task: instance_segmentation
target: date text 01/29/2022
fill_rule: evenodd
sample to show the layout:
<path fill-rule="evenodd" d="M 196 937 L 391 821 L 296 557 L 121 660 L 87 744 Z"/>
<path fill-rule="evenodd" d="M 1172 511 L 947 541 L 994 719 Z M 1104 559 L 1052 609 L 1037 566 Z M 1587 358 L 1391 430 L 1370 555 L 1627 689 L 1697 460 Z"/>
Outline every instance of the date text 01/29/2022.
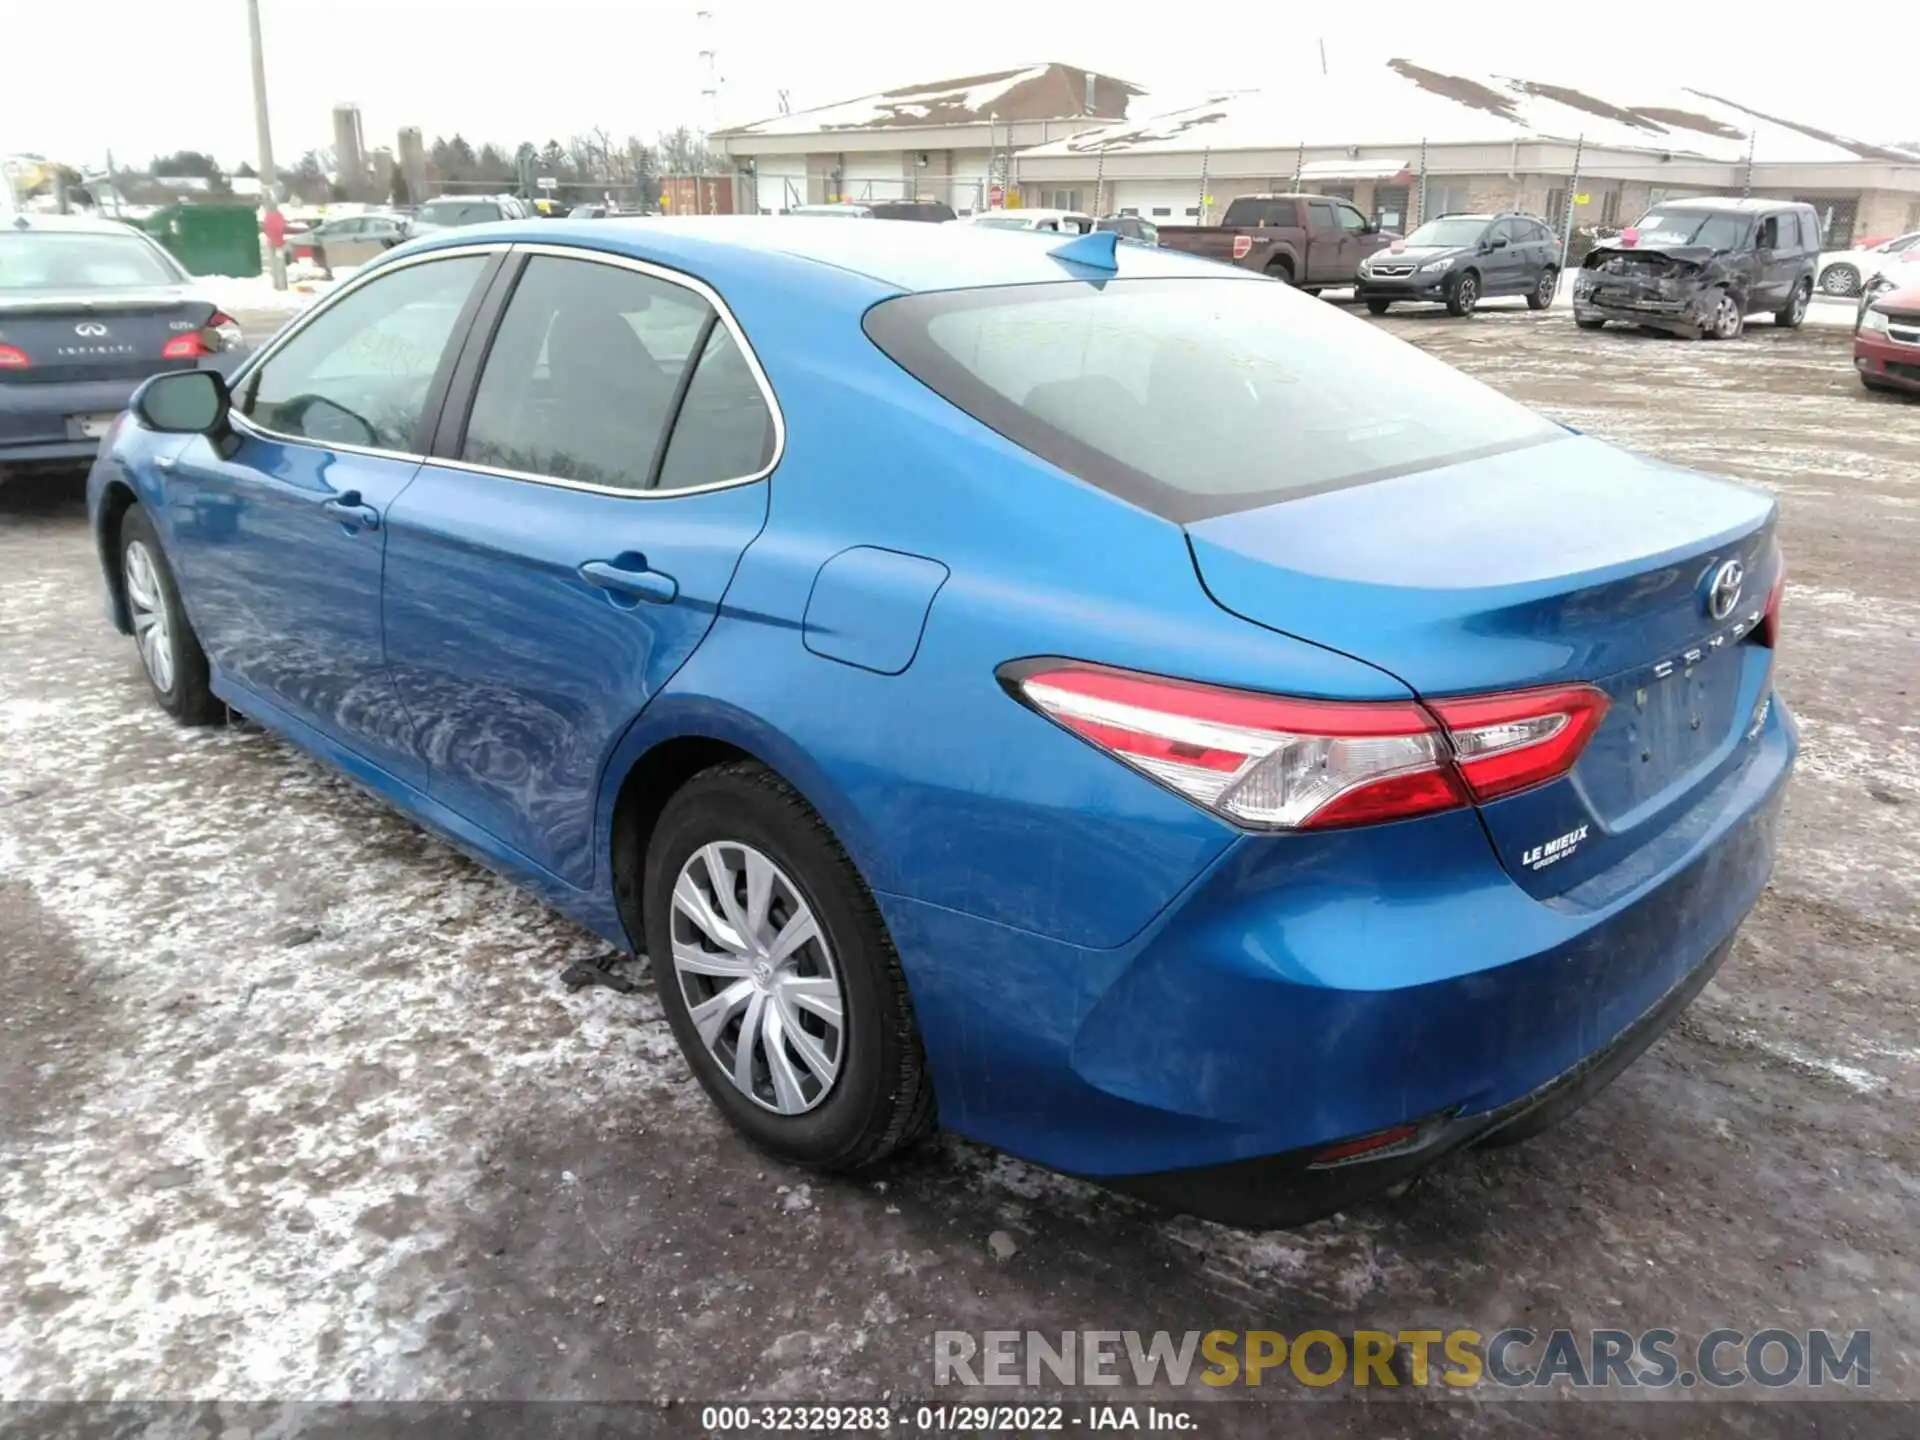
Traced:
<path fill-rule="evenodd" d="M 1093 1404 L 1071 1407 L 1058 1404 L 1000 1405 L 961 1403 L 934 1405 L 724 1405 L 703 1407 L 700 1416 L 701 1429 L 715 1433 L 738 1432 L 811 1431 L 850 1433 L 947 1433 L 968 1434 L 1003 1431 L 1022 1434 L 1065 1430 L 1191 1432 L 1197 1427 L 1194 1415 L 1184 1407 L 1144 1404 Z"/>

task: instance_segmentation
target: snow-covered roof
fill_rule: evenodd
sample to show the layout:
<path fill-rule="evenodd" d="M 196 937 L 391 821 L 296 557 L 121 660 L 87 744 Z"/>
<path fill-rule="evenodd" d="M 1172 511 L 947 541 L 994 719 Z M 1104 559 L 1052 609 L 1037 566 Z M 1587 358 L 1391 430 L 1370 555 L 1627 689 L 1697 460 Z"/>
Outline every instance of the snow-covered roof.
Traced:
<path fill-rule="evenodd" d="M 837 103 L 773 117 L 715 132 L 720 137 L 805 134 L 832 131 L 985 123 L 990 116 L 1002 123 L 1086 117 L 1091 121 L 1122 119 L 1144 90 L 1128 82 L 1052 61 L 983 74 L 913 84 Z"/>
<path fill-rule="evenodd" d="M 1920 151 L 1856 141 L 1804 122 L 1751 110 L 1722 96 L 1688 88 L 1650 94 L 1637 88 L 1610 101 L 1575 87 L 1499 75 L 1466 76 L 1430 70 L 1402 59 L 1375 69 L 1290 81 L 1281 89 L 1223 92 L 1177 110 L 1093 128 L 1022 153 L 1035 157 L 1117 154 L 1346 146 L 1482 144 L 1534 139 L 1583 140 L 1590 146 L 1691 155 L 1730 163 L 1746 159 L 1750 143 L 1758 163 L 1824 163 L 1867 160 L 1920 164 Z"/>

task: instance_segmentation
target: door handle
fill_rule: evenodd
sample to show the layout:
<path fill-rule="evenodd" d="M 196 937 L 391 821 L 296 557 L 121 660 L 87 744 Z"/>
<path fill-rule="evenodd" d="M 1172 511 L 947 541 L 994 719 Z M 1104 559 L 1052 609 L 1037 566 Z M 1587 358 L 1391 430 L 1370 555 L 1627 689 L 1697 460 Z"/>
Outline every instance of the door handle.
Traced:
<path fill-rule="evenodd" d="M 586 582 L 608 593 L 610 598 L 621 596 L 660 604 L 671 603 L 677 598 L 678 586 L 673 577 L 650 568 L 644 556 L 627 551 L 611 561 L 590 561 L 581 565 L 578 572 Z"/>
<path fill-rule="evenodd" d="M 381 522 L 380 512 L 374 506 L 364 503 L 358 490 L 347 490 L 322 503 L 321 507 L 324 512 L 340 521 L 343 526 L 353 529 L 378 530 Z"/>

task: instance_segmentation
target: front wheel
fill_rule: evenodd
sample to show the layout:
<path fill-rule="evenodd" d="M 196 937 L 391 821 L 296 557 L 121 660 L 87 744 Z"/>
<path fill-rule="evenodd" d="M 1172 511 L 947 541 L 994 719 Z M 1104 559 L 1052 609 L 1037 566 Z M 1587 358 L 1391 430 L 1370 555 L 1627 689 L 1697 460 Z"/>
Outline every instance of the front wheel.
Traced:
<path fill-rule="evenodd" d="M 734 1125 L 761 1147 L 790 1162 L 831 1170 L 853 1170 L 876 1162 L 931 1129 L 934 1113 L 931 1083 L 900 961 L 874 901 L 831 831 L 799 794 L 758 762 L 739 761 L 701 772 L 673 796 L 660 816 L 647 852 L 644 882 L 645 938 L 662 1008 L 689 1063 L 707 1094 Z"/>
<path fill-rule="evenodd" d="M 1365 302 L 1367 310 L 1375 316 L 1383 315 L 1388 312 L 1391 301 L 1383 298 L 1368 298 Z"/>
<path fill-rule="evenodd" d="M 1801 281 L 1795 288 L 1787 306 L 1773 316 L 1774 324 L 1778 327 L 1796 329 L 1802 325 L 1806 317 L 1811 297 L 1811 281 Z"/>
<path fill-rule="evenodd" d="M 1457 275 L 1447 294 L 1446 305 L 1449 313 L 1457 317 L 1469 316 L 1475 311 L 1480 295 L 1480 280 L 1474 272 L 1470 271 Z"/>
<path fill-rule="evenodd" d="M 1548 267 L 1542 273 L 1535 287 L 1527 296 L 1527 303 L 1530 309 L 1538 311 L 1549 308 L 1555 296 L 1559 273 L 1552 267 Z"/>
<path fill-rule="evenodd" d="M 1576 316 L 1575 322 L 1577 327 L 1582 330 L 1595 331 L 1602 329 L 1607 321 L 1601 317 L 1584 317 Z"/>
<path fill-rule="evenodd" d="M 1739 338 L 1744 331 L 1744 312 L 1740 303 L 1730 292 L 1724 290 L 1719 293 L 1704 331 L 1705 336 L 1718 340 L 1730 340 Z"/>
<path fill-rule="evenodd" d="M 226 707 L 211 693 L 208 661 L 187 618 L 174 578 L 148 513 L 136 503 L 122 517 L 119 536 L 120 575 L 131 628 L 149 685 L 162 709 L 182 723 L 195 726 L 215 723 L 224 717 Z"/>

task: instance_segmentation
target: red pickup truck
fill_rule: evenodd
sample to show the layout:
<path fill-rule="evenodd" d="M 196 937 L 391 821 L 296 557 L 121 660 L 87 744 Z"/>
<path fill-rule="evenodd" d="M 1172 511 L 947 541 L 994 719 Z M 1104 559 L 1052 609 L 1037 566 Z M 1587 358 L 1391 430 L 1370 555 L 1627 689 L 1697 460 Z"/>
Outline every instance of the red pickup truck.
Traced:
<path fill-rule="evenodd" d="M 1312 291 L 1355 283 L 1361 259 L 1391 244 L 1399 235 L 1380 229 L 1351 204 L 1335 198 L 1305 194 L 1242 196 L 1232 201 L 1218 226 L 1159 226 L 1160 245 L 1249 268 Z"/>

